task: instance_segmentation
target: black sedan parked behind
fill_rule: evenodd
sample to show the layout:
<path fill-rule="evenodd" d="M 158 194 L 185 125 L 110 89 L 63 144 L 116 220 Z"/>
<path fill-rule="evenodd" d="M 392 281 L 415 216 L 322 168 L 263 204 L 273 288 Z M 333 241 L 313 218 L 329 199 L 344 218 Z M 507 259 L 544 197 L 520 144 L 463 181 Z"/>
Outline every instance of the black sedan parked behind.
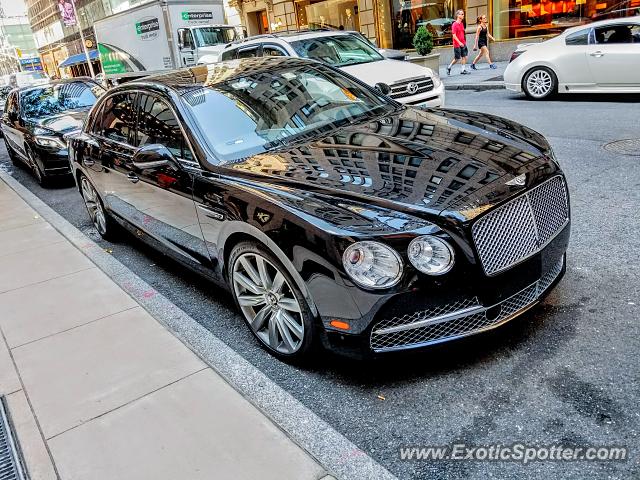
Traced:
<path fill-rule="evenodd" d="M 64 135 L 80 129 L 89 110 L 95 103 L 98 97 L 104 93 L 104 89 L 92 80 L 75 78 L 37 86 L 25 87 L 11 91 L 7 98 L 2 118 L 1 127 L 9 156 L 14 163 L 22 162 L 30 168 L 41 185 L 45 184 L 50 178 L 69 175 L 71 171 L 68 160 L 67 144 Z"/>
<path fill-rule="evenodd" d="M 81 134 L 70 141 L 70 156 L 77 183 L 96 228 L 104 236 L 111 236 L 119 223 L 164 252 L 230 289 L 252 333 L 272 353 L 287 360 L 302 357 L 318 344 L 348 353 L 389 352 L 443 342 L 496 327 L 535 305 L 563 275 L 569 234 L 569 203 L 565 178 L 545 138 L 530 129 L 496 116 L 453 110 L 420 110 L 395 103 L 357 80 L 329 66 L 298 58 L 256 58 L 185 69 L 118 86 L 99 100 Z"/>

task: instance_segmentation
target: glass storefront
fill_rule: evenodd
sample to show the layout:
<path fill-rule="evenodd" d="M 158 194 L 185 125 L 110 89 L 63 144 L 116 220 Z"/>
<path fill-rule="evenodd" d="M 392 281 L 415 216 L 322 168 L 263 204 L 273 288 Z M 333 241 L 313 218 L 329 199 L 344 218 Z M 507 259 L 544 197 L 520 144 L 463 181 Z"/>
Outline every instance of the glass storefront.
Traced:
<path fill-rule="evenodd" d="M 640 12 L 640 0 L 618 1 L 584 0 L 494 0 L 493 9 L 493 35 L 498 39 L 520 38 L 530 36 L 556 34 L 561 33 L 564 29 L 598 20 L 636 15 Z"/>
<path fill-rule="evenodd" d="M 392 26 L 391 30 L 393 47 L 400 49 L 413 48 L 412 41 L 416 31 L 420 26 L 424 26 L 432 33 L 435 45 L 451 44 L 451 28 L 456 10 L 463 7 L 463 0 L 390 0 L 391 11 L 390 15 Z"/>
<path fill-rule="evenodd" d="M 358 19 L 358 5 L 357 0 L 324 0 L 318 1 L 302 0 L 296 2 L 296 14 L 299 28 L 308 28 L 312 29 L 323 28 L 328 28 L 340 30 L 359 30 L 360 27 Z"/>

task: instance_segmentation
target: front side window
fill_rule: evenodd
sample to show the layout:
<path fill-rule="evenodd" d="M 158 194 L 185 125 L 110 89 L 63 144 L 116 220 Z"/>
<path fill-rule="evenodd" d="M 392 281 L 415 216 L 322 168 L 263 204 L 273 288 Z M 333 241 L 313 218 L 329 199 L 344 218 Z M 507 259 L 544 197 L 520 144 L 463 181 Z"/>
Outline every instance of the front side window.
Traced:
<path fill-rule="evenodd" d="M 134 128 L 135 124 L 135 117 L 134 100 L 135 94 L 131 93 L 116 94 L 106 99 L 103 105 L 102 114 L 96 123 L 94 132 L 109 139 L 128 144 L 130 135 Z"/>
<path fill-rule="evenodd" d="M 210 46 L 229 43 L 235 40 L 236 36 L 236 32 L 233 28 L 215 27 L 201 27 L 193 30 L 196 46 L 201 47 Z"/>
<path fill-rule="evenodd" d="M 595 29 L 596 44 L 615 44 L 636 43 L 640 43 L 640 25 L 624 24 L 622 25 L 612 25 Z"/>
<path fill-rule="evenodd" d="M 104 92 L 104 89 L 98 85 L 93 83 L 77 82 L 69 82 L 35 88 L 22 92 L 21 97 L 22 108 L 24 117 L 30 119 L 37 119 L 62 113 L 68 110 L 81 109 L 89 109 Z"/>
<path fill-rule="evenodd" d="M 228 162 L 253 154 L 260 153 L 307 134 L 312 135 L 333 129 L 341 125 L 379 115 L 396 108 L 380 95 L 355 83 L 326 66 L 304 64 L 268 70 L 257 69 L 256 73 L 250 73 L 215 84 L 186 92 L 182 97 L 219 160 Z"/>
<path fill-rule="evenodd" d="M 141 94 L 138 100 L 138 109 L 139 107 L 136 141 L 135 145 L 139 147 L 155 144 L 162 144 L 170 150 L 175 157 L 190 160 L 192 160 L 192 155 L 188 148 L 177 119 L 168 104 L 157 98 L 149 95 Z"/>
<path fill-rule="evenodd" d="M 335 36 L 324 36 L 312 38 L 291 42 L 291 45 L 300 57 L 318 60 L 336 66 L 343 66 L 383 60 L 382 55 L 370 45 L 354 35 L 337 35 Z"/>
<path fill-rule="evenodd" d="M 566 45 L 588 45 L 588 42 L 590 29 L 584 29 L 567 36 L 565 40 Z"/>

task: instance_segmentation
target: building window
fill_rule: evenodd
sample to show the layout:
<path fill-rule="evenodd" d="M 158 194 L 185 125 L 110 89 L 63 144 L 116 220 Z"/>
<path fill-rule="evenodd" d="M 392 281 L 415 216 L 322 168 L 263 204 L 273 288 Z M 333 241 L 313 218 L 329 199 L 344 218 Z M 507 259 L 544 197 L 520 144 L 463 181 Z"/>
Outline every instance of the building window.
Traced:
<path fill-rule="evenodd" d="M 617 18 L 637 15 L 640 11 L 640 1 L 636 0 L 620 3 L 620 0 L 495 0 L 493 4 L 493 34 L 495 38 L 500 39 L 518 38 L 539 35 L 559 34 L 567 28 L 609 18 Z"/>

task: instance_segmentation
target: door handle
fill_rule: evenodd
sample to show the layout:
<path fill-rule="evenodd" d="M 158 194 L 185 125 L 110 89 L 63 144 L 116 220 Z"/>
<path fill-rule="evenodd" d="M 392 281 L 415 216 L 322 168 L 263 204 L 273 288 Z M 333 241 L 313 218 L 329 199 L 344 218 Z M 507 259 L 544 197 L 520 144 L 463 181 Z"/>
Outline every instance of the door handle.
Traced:
<path fill-rule="evenodd" d="M 601 51 L 597 51 L 590 54 L 590 56 L 594 57 L 598 57 L 598 58 L 603 56 L 605 54 Z"/>
<path fill-rule="evenodd" d="M 127 179 L 133 183 L 137 183 L 139 180 L 139 178 L 135 173 L 131 172 L 127 175 Z"/>
<path fill-rule="evenodd" d="M 95 165 L 95 161 L 87 158 L 85 156 L 82 161 L 83 164 L 88 167 L 93 167 L 91 166 Z"/>

